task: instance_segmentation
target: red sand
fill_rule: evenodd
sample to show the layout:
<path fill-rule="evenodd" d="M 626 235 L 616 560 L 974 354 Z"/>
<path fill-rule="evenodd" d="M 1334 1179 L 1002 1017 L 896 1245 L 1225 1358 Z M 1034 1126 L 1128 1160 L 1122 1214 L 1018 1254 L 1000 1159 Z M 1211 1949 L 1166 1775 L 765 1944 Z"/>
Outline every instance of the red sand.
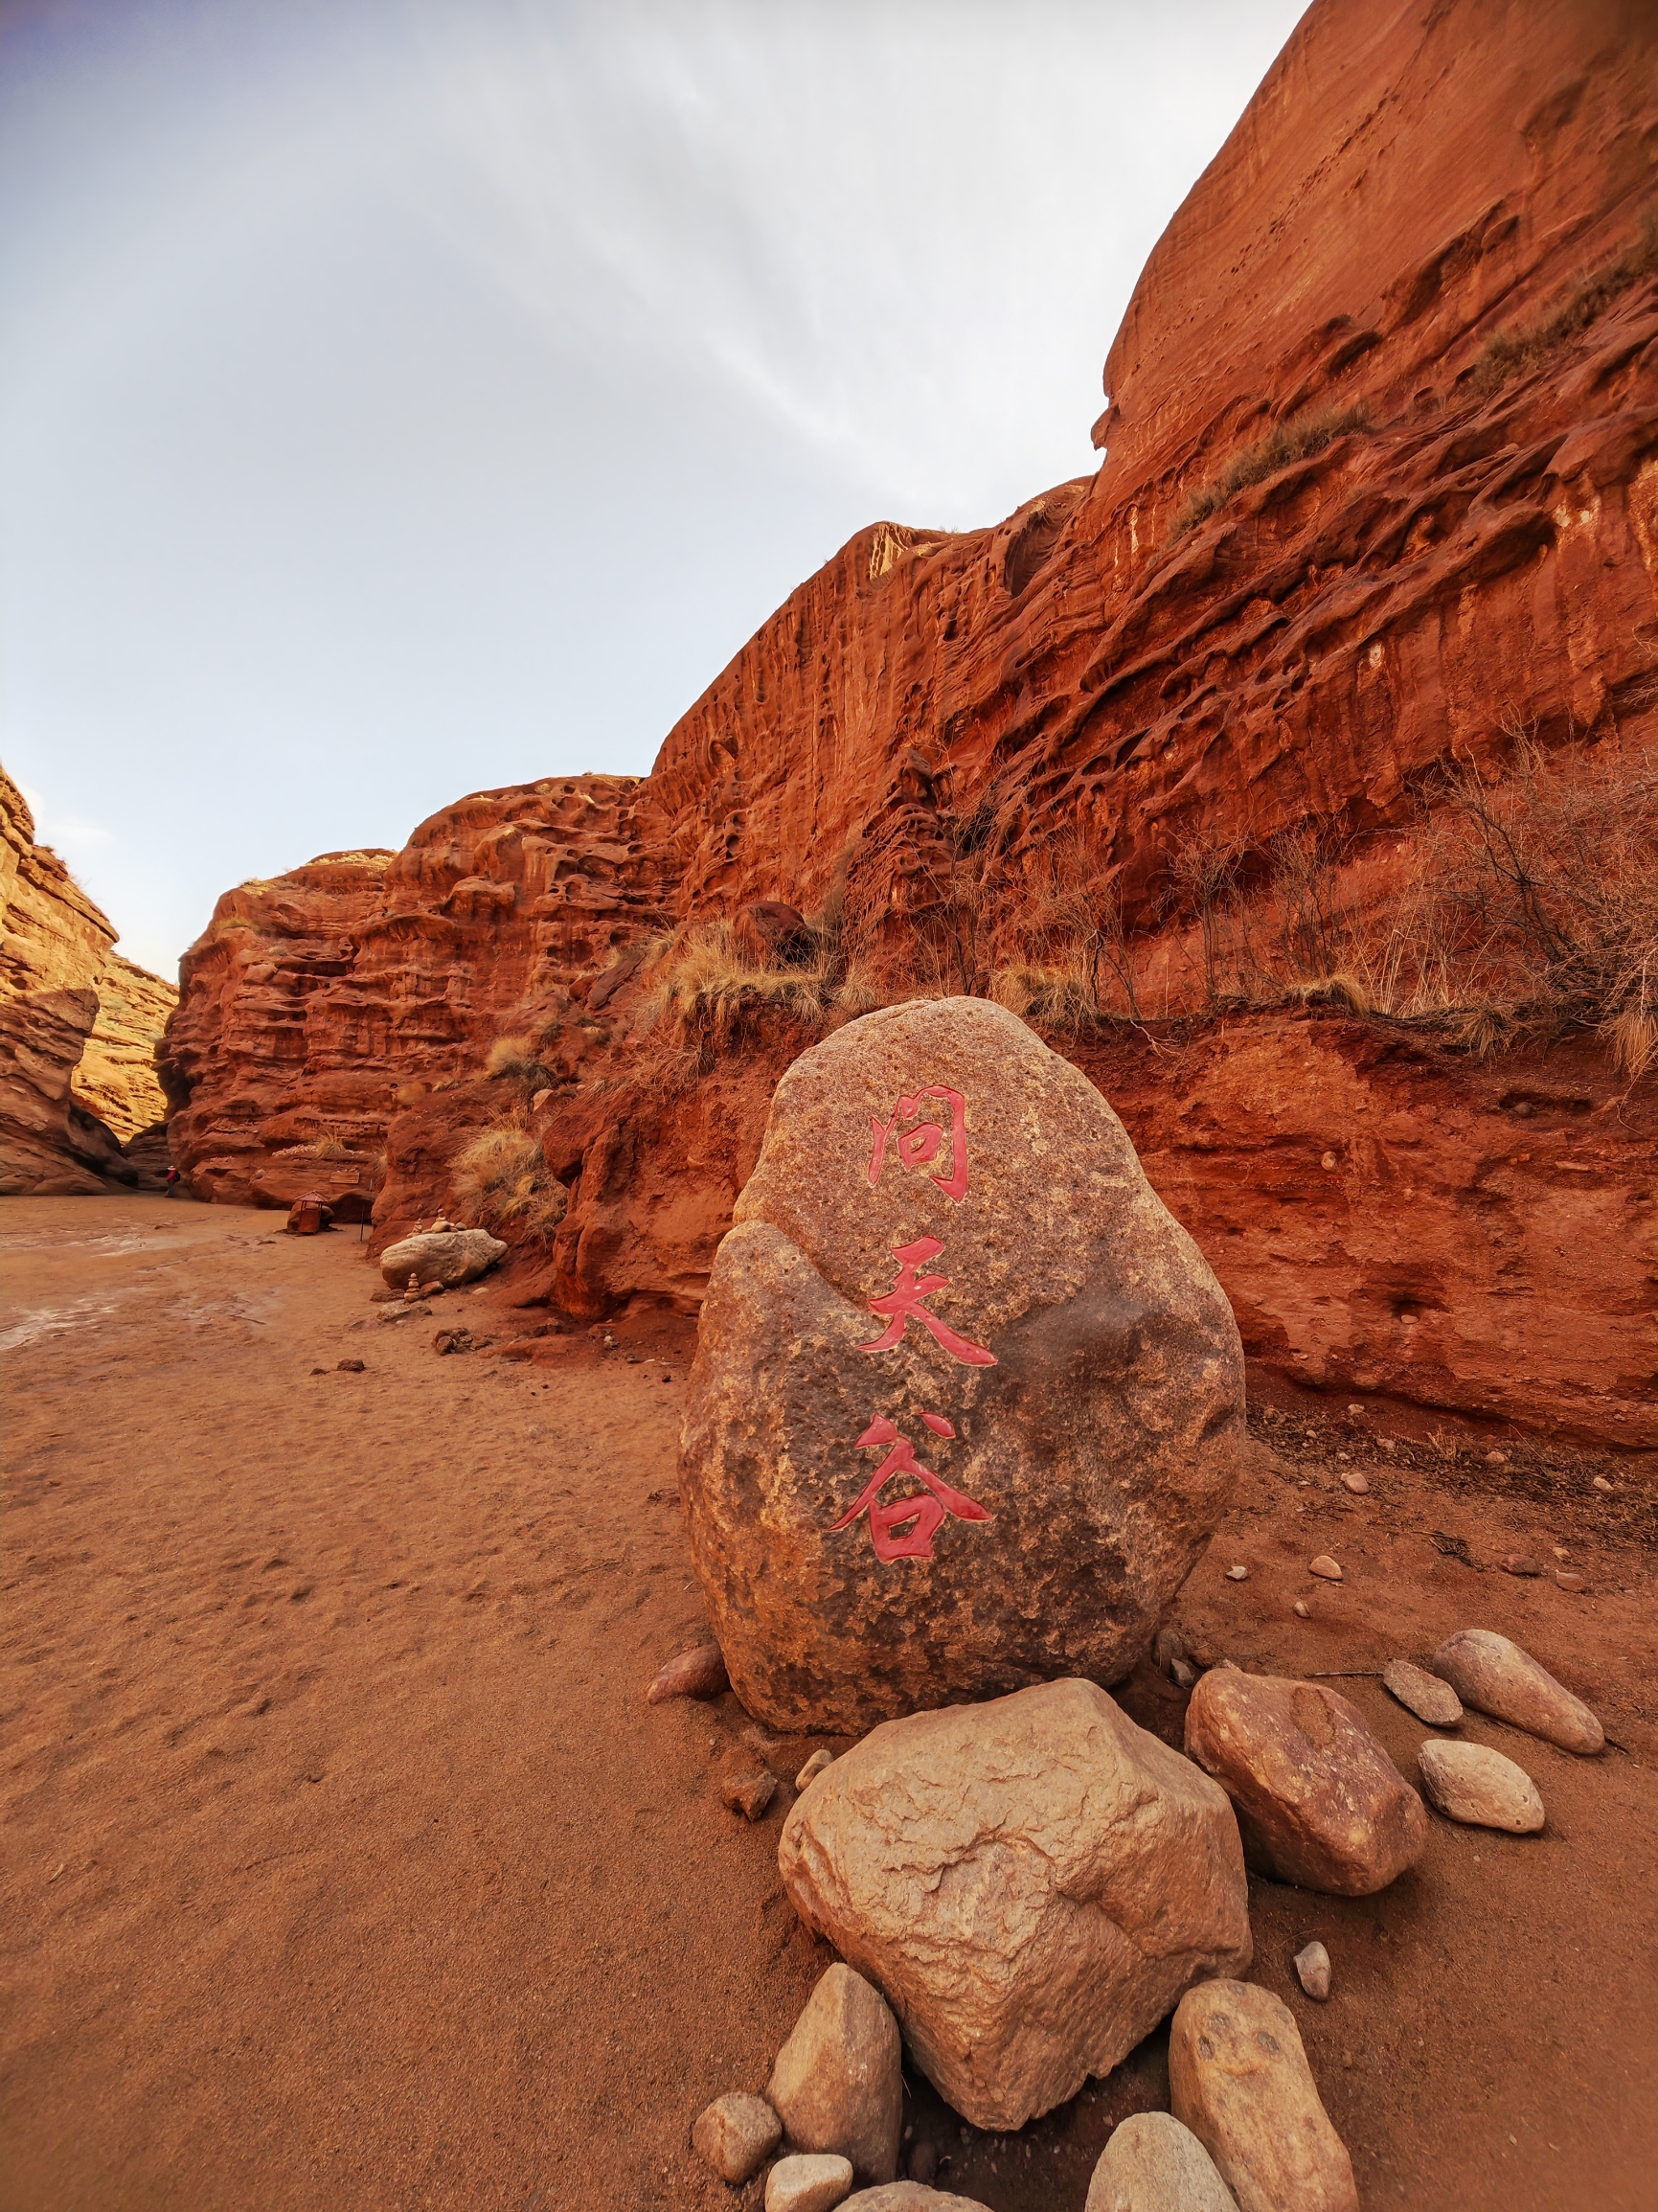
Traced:
<path fill-rule="evenodd" d="M 799 1929 L 776 1881 L 775 1840 L 787 1788 L 753 1829 L 717 1805 L 709 1757 L 747 1724 L 735 1704 L 645 1706 L 654 1667 L 705 1631 L 671 1492 L 687 1326 L 623 1322 L 609 1356 L 583 1333 L 535 1339 L 532 1362 L 433 1355 L 438 1325 L 499 1334 L 547 1318 L 501 1313 L 487 1291 L 382 1327 L 353 1234 L 288 1241 L 274 1215 L 125 1198 L 9 1201 L 0 1215 L 6 1351 L 4 2018 L 0 2033 L 5 2208 L 615 2207 L 759 2205 L 709 2178 L 686 2148 L 694 2112 L 723 2087 L 758 2087 L 828 1953 Z M 1658 1809 L 1651 1494 L 1624 1474 L 1609 1503 L 1568 1463 L 1403 1470 L 1329 1425 L 1326 1402 L 1301 1460 L 1259 1446 L 1244 1498 L 1183 1598 L 1181 1620 L 1246 1666 L 1365 1670 L 1468 1624 L 1512 1632 L 1594 1703 L 1623 1749 L 1579 1762 L 1475 1717 L 1465 1732 L 1521 1760 L 1551 1813 L 1537 1839 L 1435 1825 L 1427 1860 L 1380 1898 L 1353 1903 L 1252 1882 L 1258 1978 L 1290 2001 L 1367 2203 L 1462 2212 L 1643 2212 L 1658 2167 Z M 962 2134 L 920 2084 L 911 2122 L 952 2155 L 942 2179 L 1001 2212 L 1071 2212 L 1113 2119 L 1165 2093 L 1160 2037 L 1017 2140 Z M 1433 1546 L 1433 1531 L 1463 1539 L 1476 1561 L 1560 1544 L 1588 1574 L 1583 1595 L 1468 1567 Z M 1364 1678 L 1342 1682 L 1404 1767 L 1426 1732 Z M 1300 1995 L 1288 1961 L 1310 1933 L 1329 1945 L 1336 1993 L 1323 2009 Z M 1139 1720 L 1177 1736 L 1183 1701 L 1147 1668 L 1122 1695 Z M 1368 1499 L 1330 1487 L 1339 1448 L 1372 1476 Z M 1311 1582 L 1304 1562 L 1329 1548 L 1348 1572 L 1340 1590 Z M 818 1738 L 773 1749 L 785 1778 Z"/>

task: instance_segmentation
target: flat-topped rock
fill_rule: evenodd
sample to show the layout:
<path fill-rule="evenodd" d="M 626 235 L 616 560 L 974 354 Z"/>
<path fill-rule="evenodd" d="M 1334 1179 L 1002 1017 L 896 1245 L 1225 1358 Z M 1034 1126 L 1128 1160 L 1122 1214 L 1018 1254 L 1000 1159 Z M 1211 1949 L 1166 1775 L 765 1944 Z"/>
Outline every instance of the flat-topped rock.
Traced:
<path fill-rule="evenodd" d="M 1384 1688 L 1418 1718 L 1430 1725 L 1446 1727 L 1458 1724 L 1463 1717 L 1463 1704 L 1447 1682 L 1410 1662 L 1395 1658 L 1383 1669 L 1381 1678 Z"/>
<path fill-rule="evenodd" d="M 1186 1759 L 1133 1723 L 1095 1683 L 1074 1680 L 1033 1688 L 995 1701 L 931 1712 L 883 1724 L 829 1767 L 784 1817 L 778 1864 L 796 1911 L 887 1994 L 913 2058 L 953 2108 L 981 2128 L 1012 2129 L 1073 2096 L 1089 2075 L 1104 2076 L 1165 2016 L 1194 1978 L 1243 1968 L 1252 1956 L 1246 1881 L 1237 1826 L 1223 1791 Z"/>
<path fill-rule="evenodd" d="M 1421 1802 L 1351 1702 L 1324 1684 L 1247 1674 L 1220 1666 L 1200 1678 L 1186 1712 L 1185 1742 L 1188 1755 L 1224 1787 L 1236 1810 L 1247 1858 L 1261 1870 L 1327 1893 L 1354 1896 L 1377 1892 L 1418 1860 L 1426 1845 L 1429 1826 Z"/>
<path fill-rule="evenodd" d="M 1124 1128 L 1097 1089 L 1007 1010 L 979 999 L 901 1005 L 852 1022 L 799 1058 L 778 1084 L 761 1152 L 713 1268 L 687 1404 L 680 1486 L 696 1569 L 738 1697 L 773 1727 L 857 1732 L 889 1716 L 1070 1675 L 1110 1682 L 1131 1671 L 1230 1495 L 1242 1436 L 1243 1369 L 1237 1325 L 1207 1264 L 1148 1186 Z"/>
<path fill-rule="evenodd" d="M 1604 1748 L 1603 1727 L 1589 1707 L 1566 1689 L 1527 1652 L 1503 1635 L 1485 1630 L 1465 1629 L 1445 1639 L 1432 1655 L 1433 1672 L 1450 1684 L 1463 1703 L 1574 1753 L 1592 1756 Z"/>

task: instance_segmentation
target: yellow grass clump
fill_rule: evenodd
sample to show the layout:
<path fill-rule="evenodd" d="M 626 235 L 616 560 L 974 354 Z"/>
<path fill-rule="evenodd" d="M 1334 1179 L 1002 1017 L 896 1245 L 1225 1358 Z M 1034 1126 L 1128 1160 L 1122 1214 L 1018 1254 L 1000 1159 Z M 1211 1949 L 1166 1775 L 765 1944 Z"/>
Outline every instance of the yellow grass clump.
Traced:
<path fill-rule="evenodd" d="M 549 1242 L 567 1212 L 568 1193 L 552 1172 L 540 1143 L 522 1117 L 514 1114 L 492 1124 L 471 1138 L 456 1157 L 452 1180 L 453 1210 L 512 1242 Z"/>

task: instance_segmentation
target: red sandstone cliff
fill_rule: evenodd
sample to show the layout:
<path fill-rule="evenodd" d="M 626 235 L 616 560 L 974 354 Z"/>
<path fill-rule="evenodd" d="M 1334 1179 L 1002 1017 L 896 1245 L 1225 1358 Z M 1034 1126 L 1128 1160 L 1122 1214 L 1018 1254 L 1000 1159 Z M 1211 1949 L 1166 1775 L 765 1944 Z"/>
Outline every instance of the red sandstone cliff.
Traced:
<path fill-rule="evenodd" d="M 0 770 L 0 901 L 5 935 L 0 946 L 0 1194 L 93 1193 L 144 1178 L 123 1153 L 123 1143 L 164 1118 L 165 1103 L 154 1068 L 154 1050 L 177 995 L 171 988 L 114 954 L 115 930 L 49 848 L 35 844 L 32 813 L 15 786 Z"/>
<path fill-rule="evenodd" d="M 166 1056 L 176 1148 L 203 1195 L 271 1197 L 341 1152 L 389 1177 L 375 1211 L 386 1227 L 452 1203 L 456 1154 L 469 1132 L 516 1118 L 572 1197 L 537 1287 L 588 1313 L 638 1294 L 694 1304 L 782 1064 L 820 1024 L 911 990 L 992 990 L 1041 1019 L 1124 1111 L 1157 1186 L 1203 1244 L 1238 1305 L 1252 1356 L 1294 1377 L 1628 1445 L 1656 1446 L 1650 1076 L 1636 1083 L 1653 1008 L 1638 949 L 1650 924 L 1652 754 L 1658 732 L 1658 244 L 1651 223 L 1658 132 L 1658 24 L 1647 8 L 1587 0 L 1543 9 L 1465 0 L 1424 9 L 1318 0 L 1154 252 L 1108 358 L 1099 473 L 1033 499 L 998 528 L 953 536 L 876 524 L 802 585 L 682 719 L 642 783 L 585 778 L 474 796 L 423 824 L 401 854 L 341 855 L 227 895 L 188 960 Z M 1502 838 L 1554 872 L 1549 936 L 1500 911 Z M 807 909 L 812 934 L 760 914 L 766 900 Z M 525 1077 L 481 1072 L 497 1038 Z M 1591 877 L 1619 891 L 1578 913 Z M 1599 1023 L 1623 1059 L 1579 1042 Z"/>

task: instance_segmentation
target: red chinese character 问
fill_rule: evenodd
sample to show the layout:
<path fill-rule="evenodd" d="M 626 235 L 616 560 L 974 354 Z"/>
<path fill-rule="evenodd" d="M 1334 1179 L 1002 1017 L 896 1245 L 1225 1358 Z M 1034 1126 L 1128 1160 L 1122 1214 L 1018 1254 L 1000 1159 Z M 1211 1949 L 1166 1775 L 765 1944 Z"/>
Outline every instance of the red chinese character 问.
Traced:
<path fill-rule="evenodd" d="M 871 1116 L 873 1149 L 867 1176 L 872 1188 L 878 1184 L 889 1138 L 896 1137 L 898 1155 L 904 1167 L 913 1170 L 935 1159 L 945 1133 L 938 1123 L 927 1122 L 899 1135 L 897 1126 L 900 1120 L 912 1120 L 920 1112 L 922 1100 L 934 1099 L 949 1103 L 950 1111 L 951 1173 L 947 1175 L 934 1174 L 930 1179 L 958 1204 L 967 1195 L 968 1170 L 964 1094 L 945 1086 L 932 1085 L 898 1099 L 894 1113 L 885 1124 Z"/>
<path fill-rule="evenodd" d="M 834 1525 L 836 1531 L 847 1528 L 867 1509 L 875 1556 L 886 1563 L 901 1558 L 933 1559 L 932 1540 L 947 1514 L 971 1521 L 988 1521 L 992 1517 L 975 1501 L 955 1491 L 916 1458 L 912 1445 L 886 1417 L 878 1417 L 858 1440 L 858 1448 L 891 1447 L 872 1478 L 852 1505 Z M 899 1472 L 913 1475 L 927 1487 L 920 1494 L 911 1494 L 883 1505 L 878 1494 L 887 1481 Z M 922 1419 L 935 1433 L 946 1439 L 956 1434 L 949 1422 L 928 1412 Z"/>
<path fill-rule="evenodd" d="M 858 1348 L 869 1354 L 892 1349 L 903 1339 L 908 1322 L 912 1317 L 929 1330 L 941 1346 L 960 1362 L 976 1366 L 997 1365 L 996 1355 L 957 1334 L 921 1303 L 934 1292 L 948 1287 L 948 1279 L 937 1274 L 918 1275 L 918 1269 L 944 1248 L 939 1240 L 925 1235 L 909 1243 L 896 1248 L 894 1256 L 899 1265 L 897 1280 L 893 1289 L 869 1301 L 870 1311 L 888 1318 L 889 1326 L 880 1337 Z"/>

